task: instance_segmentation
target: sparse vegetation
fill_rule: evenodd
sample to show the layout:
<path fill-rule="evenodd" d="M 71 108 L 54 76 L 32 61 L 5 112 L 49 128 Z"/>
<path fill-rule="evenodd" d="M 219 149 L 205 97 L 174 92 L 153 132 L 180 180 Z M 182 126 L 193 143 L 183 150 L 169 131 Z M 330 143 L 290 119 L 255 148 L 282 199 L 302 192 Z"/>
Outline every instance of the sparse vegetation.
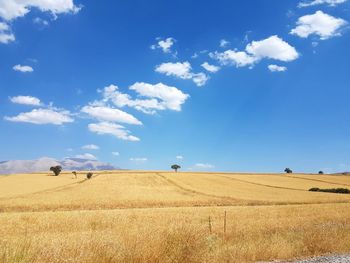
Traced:
<path fill-rule="evenodd" d="M 289 168 L 287 168 L 283 171 L 288 174 L 290 174 L 294 172 Z"/>
<path fill-rule="evenodd" d="M 93 175 L 94 174 L 90 172 L 88 173 L 87 174 L 87 179 L 91 179 Z"/>
<path fill-rule="evenodd" d="M 50 167 L 50 171 L 52 171 L 56 177 L 57 176 L 61 173 L 62 170 L 62 167 L 60 166 L 52 166 L 54 167 Z"/>
<path fill-rule="evenodd" d="M 75 180 L 77 177 L 77 172 L 76 171 L 72 171 L 73 176 L 74 174 Z"/>
<path fill-rule="evenodd" d="M 177 172 L 179 168 L 180 170 L 181 166 L 176 164 L 175 164 L 171 166 L 171 169 L 175 170 L 175 172 Z"/>
<path fill-rule="evenodd" d="M 315 187 L 310 189 L 309 190 L 309 191 L 316 192 L 322 192 L 333 193 L 346 194 L 350 194 L 350 190 L 346 188 L 338 188 L 326 189 L 322 189 Z"/>

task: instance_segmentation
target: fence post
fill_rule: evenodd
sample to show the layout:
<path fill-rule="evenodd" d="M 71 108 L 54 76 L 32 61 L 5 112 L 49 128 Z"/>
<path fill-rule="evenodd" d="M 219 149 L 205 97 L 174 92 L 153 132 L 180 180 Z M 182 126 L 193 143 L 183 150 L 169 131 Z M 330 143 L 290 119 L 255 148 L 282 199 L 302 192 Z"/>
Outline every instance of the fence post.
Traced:
<path fill-rule="evenodd" d="M 224 229 L 224 234 L 223 235 L 225 241 L 226 238 L 226 225 L 227 217 L 227 213 L 225 210 L 224 215 L 224 227 L 223 231 Z"/>
<path fill-rule="evenodd" d="M 209 230 L 211 236 L 212 233 L 212 227 L 211 222 L 211 218 L 210 215 L 208 221 L 209 219 Z"/>

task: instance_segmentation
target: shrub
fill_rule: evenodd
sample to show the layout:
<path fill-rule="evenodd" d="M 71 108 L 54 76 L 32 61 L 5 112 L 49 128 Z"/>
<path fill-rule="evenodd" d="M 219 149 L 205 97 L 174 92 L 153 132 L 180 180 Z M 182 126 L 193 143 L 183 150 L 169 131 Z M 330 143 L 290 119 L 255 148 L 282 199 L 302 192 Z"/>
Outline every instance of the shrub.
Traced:
<path fill-rule="evenodd" d="M 94 174 L 90 172 L 88 173 L 87 174 L 87 179 L 91 179 L 93 175 Z"/>
<path fill-rule="evenodd" d="M 288 174 L 290 174 L 294 172 L 289 168 L 287 168 L 283 171 L 286 172 Z"/>
<path fill-rule="evenodd" d="M 308 190 L 310 191 L 316 192 L 320 191 L 320 188 L 315 187 L 310 189 Z"/>
<path fill-rule="evenodd" d="M 350 190 L 346 188 L 341 188 L 325 189 L 315 188 L 317 187 L 309 189 L 309 191 L 320 192 L 336 193 L 343 194 L 350 194 Z"/>

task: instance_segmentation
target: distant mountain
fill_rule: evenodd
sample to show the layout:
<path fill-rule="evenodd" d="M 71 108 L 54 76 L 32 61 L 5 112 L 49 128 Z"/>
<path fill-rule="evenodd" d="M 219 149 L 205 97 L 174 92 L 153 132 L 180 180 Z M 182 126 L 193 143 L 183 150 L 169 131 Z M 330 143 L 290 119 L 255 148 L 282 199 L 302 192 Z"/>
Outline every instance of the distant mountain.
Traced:
<path fill-rule="evenodd" d="M 58 165 L 62 166 L 63 170 L 75 170 L 79 171 L 84 170 L 117 170 L 121 168 L 116 167 L 108 163 L 100 162 L 95 160 L 91 160 L 78 158 L 66 158 L 60 161 L 52 158 L 44 157 L 36 160 L 16 160 L 4 161 L 0 162 L 0 174 L 26 173 L 38 172 L 42 172 L 49 171 L 49 167 Z"/>

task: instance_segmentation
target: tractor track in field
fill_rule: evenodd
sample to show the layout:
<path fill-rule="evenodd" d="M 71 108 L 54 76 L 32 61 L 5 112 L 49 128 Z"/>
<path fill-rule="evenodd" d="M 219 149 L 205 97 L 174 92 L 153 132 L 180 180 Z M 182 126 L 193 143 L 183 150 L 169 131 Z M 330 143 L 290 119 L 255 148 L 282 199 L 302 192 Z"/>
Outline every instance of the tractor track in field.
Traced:
<path fill-rule="evenodd" d="M 18 198 L 22 198 L 27 197 L 33 195 L 45 193 L 55 192 L 64 191 L 64 190 L 74 188 L 72 187 L 77 186 L 84 183 L 90 179 L 85 178 L 85 179 L 64 185 L 56 187 L 38 191 L 30 193 L 8 197 L 4 197 L 0 198 L 0 201 L 6 200 L 10 200 Z M 102 174 L 96 174 L 96 175 L 92 177 L 95 178 L 101 175 Z"/>
<path fill-rule="evenodd" d="M 188 194 L 197 195 L 213 198 L 218 199 L 222 201 L 233 201 L 237 203 L 237 201 L 242 201 L 242 199 L 237 199 L 232 197 L 226 196 L 222 196 L 211 194 L 207 194 L 209 193 L 202 192 L 188 188 L 185 187 L 177 183 L 166 177 L 160 173 L 154 173 L 168 183 L 184 192 Z"/>
<path fill-rule="evenodd" d="M 303 192 L 307 191 L 307 190 L 295 188 L 286 187 L 278 186 L 268 185 L 266 184 L 256 183 L 244 180 L 231 177 L 221 175 L 217 175 L 217 176 L 231 180 L 241 182 L 250 184 L 260 186 L 271 188 L 280 189 L 288 190 L 299 191 L 303 191 Z"/>
<path fill-rule="evenodd" d="M 329 184 L 337 185 L 342 186 L 350 186 L 350 184 L 344 183 L 339 183 L 326 181 L 318 179 L 314 179 L 303 177 L 298 177 L 288 176 L 288 177 L 281 175 L 270 175 L 272 176 L 288 178 L 295 179 L 307 180 L 310 181 L 321 182 Z"/>

